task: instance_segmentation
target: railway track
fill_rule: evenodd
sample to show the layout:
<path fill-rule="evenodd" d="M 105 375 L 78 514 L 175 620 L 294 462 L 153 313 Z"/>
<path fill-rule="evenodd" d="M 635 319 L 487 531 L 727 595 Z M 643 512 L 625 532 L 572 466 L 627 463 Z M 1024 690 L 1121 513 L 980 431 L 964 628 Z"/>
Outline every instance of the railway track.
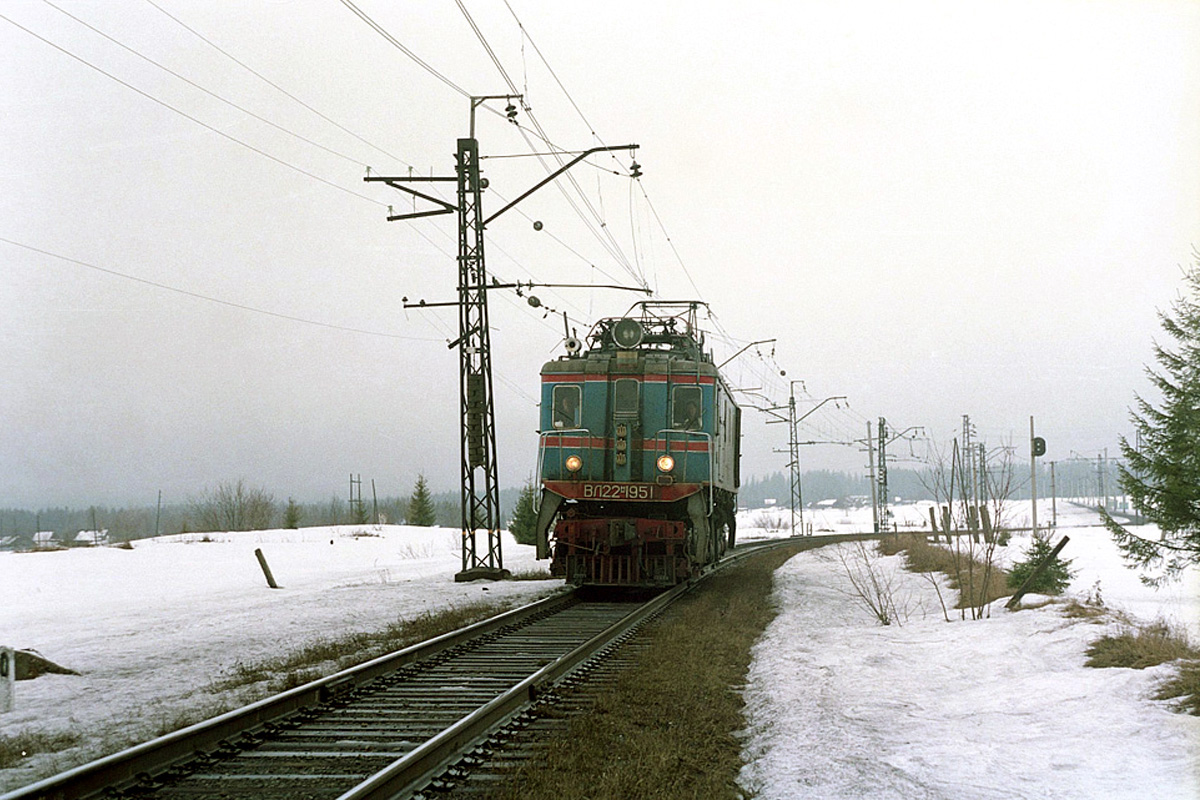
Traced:
<path fill-rule="evenodd" d="M 578 681 L 581 664 L 610 649 L 692 587 L 685 583 L 644 603 L 587 601 L 577 593 L 556 596 L 333 675 L 0 796 L 0 800 L 91 797 L 184 800 L 211 797 L 251 797 L 266 800 L 304 798 L 359 800 L 412 796 L 473 749 L 506 724 L 516 719 L 570 673 Z M 742 558 L 762 547 L 741 549 L 724 563 Z"/>

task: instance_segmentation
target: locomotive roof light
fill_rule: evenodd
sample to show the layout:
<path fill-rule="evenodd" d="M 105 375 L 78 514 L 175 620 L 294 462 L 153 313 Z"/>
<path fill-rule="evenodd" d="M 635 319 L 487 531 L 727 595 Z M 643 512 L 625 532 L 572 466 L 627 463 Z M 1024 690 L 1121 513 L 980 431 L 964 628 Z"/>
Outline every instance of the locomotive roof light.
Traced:
<path fill-rule="evenodd" d="M 566 458 L 565 463 L 567 470 L 573 473 L 578 472 L 582 467 L 582 460 L 580 456 L 576 455 L 571 455 Z"/>
<path fill-rule="evenodd" d="M 675 461 L 673 457 L 668 454 L 664 454 L 657 459 L 657 466 L 660 471 L 664 473 L 669 473 L 674 469 Z"/>
<path fill-rule="evenodd" d="M 612 333 L 613 339 L 617 346 L 624 349 L 634 348 L 641 344 L 645 331 L 641 323 L 637 320 L 630 318 L 624 318 L 613 324 Z"/>

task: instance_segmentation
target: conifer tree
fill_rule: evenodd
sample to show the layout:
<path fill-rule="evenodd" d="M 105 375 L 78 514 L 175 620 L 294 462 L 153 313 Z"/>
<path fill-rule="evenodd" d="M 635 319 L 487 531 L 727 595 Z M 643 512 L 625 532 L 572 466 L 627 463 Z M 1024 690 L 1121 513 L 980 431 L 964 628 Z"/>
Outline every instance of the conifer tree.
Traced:
<path fill-rule="evenodd" d="M 1007 584 L 1010 589 L 1019 589 L 1035 570 L 1054 550 L 1048 536 L 1034 535 L 1029 546 L 1024 552 L 1024 560 L 1015 562 L 1010 569 Z M 1026 587 L 1026 591 L 1040 594 L 1057 595 L 1066 590 L 1077 571 L 1070 569 L 1071 560 L 1055 556 L 1030 586 Z"/>
<path fill-rule="evenodd" d="M 407 520 L 410 525 L 432 527 L 436 522 L 436 513 L 424 475 L 420 474 L 409 503 Z"/>
<path fill-rule="evenodd" d="M 535 534 L 537 515 L 536 503 L 537 499 L 537 488 L 533 480 L 529 479 L 522 489 L 512 514 L 508 529 L 518 543 L 531 545 L 536 543 Z"/>
<path fill-rule="evenodd" d="M 300 507 L 293 498 L 289 497 L 284 512 L 284 527 L 288 529 L 298 529 L 302 514 Z"/>
<path fill-rule="evenodd" d="M 1147 572 L 1141 577 L 1146 584 L 1157 585 L 1178 575 L 1187 565 L 1200 563 L 1200 250 L 1194 254 L 1195 264 L 1185 272 L 1185 292 L 1172 306 L 1173 314 L 1159 312 L 1160 322 L 1174 344 L 1155 343 L 1153 352 L 1161 370 L 1146 369 L 1147 375 L 1163 397 L 1159 408 L 1137 395 L 1131 418 L 1141 447 L 1134 447 L 1122 436 L 1121 447 L 1126 463 L 1119 468 L 1119 481 L 1136 511 L 1158 527 L 1162 538 L 1155 540 L 1134 533 L 1103 512 L 1105 522 L 1129 563 Z"/>

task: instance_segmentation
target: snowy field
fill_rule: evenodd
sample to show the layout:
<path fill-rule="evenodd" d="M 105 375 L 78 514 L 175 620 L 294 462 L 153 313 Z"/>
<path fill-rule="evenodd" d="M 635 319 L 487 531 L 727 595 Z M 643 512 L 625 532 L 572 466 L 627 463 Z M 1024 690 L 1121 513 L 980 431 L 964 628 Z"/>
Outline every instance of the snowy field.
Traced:
<path fill-rule="evenodd" d="M 1083 649 L 1106 628 L 1064 618 L 1054 606 L 1011 613 L 996 608 L 990 620 L 945 623 L 930 584 L 899 570 L 899 558 L 883 559 L 908 586 L 910 615 L 901 627 L 881 627 L 848 600 L 836 565 L 818 550 L 793 557 L 777 574 L 775 593 L 782 612 L 758 644 L 746 690 L 748 716 L 742 784 L 763 800 L 813 798 L 1195 798 L 1200 797 L 1200 719 L 1173 714 L 1149 697 L 1166 667 L 1141 671 L 1084 669 Z M 17 684 L 17 709 L 0 717 L 0 735 L 69 729 L 84 736 L 86 744 L 70 753 L 37 757 L 21 768 L 0 772 L 0 789 L 14 789 L 110 743 L 114 732 L 138 740 L 177 713 L 232 699 L 211 694 L 211 683 L 233 668 L 318 639 L 374 629 L 430 611 L 488 598 L 527 602 L 562 588 L 559 581 L 454 584 L 451 577 L 460 565 L 456 530 L 360 526 L 235 534 L 177 536 L 135 543 L 133 551 L 105 548 L 24 554 L 0 553 L 0 584 L 7 590 L 0 611 L 0 643 L 37 650 L 53 661 L 82 672 L 79 677 L 51 675 Z M 1071 591 L 1083 597 L 1099 583 L 1105 603 L 1146 621 L 1162 617 L 1187 626 L 1200 639 L 1200 580 L 1196 574 L 1155 593 L 1124 568 L 1093 512 L 1059 504 L 1060 532 L 1072 536 L 1064 555 L 1080 570 Z M 769 508 L 739 514 L 740 539 L 786 536 L 787 511 Z M 870 509 L 805 511 L 818 533 L 869 530 Z M 517 571 L 535 567 L 532 549 L 505 540 L 505 566 Z M 896 508 L 902 530 L 928 518 L 924 505 Z M 253 552 L 261 547 L 282 589 L 268 589 Z M 1027 538 L 1017 537 L 1002 557 L 1017 557 Z M 1039 519 L 1049 519 L 1049 505 L 1039 508 Z"/>
<path fill-rule="evenodd" d="M 0 552 L 0 585 L 5 588 L 0 614 L 0 644 L 37 651 L 54 662 L 83 673 L 79 676 L 48 675 L 16 684 L 16 710 L 0 716 L 0 736 L 25 731 L 75 731 L 86 739 L 74 752 L 36 757 L 20 768 L 0 771 L 0 790 L 12 789 L 59 770 L 70 760 L 102 754 L 114 734 L 133 740 L 148 739 L 157 726 L 183 712 L 238 699 L 211 693 L 211 683 L 242 663 L 252 663 L 307 644 L 360 631 L 374 631 L 427 612 L 483 601 L 508 600 L 523 604 L 562 589 L 562 581 L 480 582 L 456 585 L 451 577 L 461 566 L 458 530 L 396 526 L 347 526 L 225 534 L 189 534 L 135 542 L 133 550 L 98 548 L 36 553 Z M 534 561 L 533 548 L 519 545 L 505 534 L 504 565 L 514 571 L 546 567 Z M 254 553 L 261 547 L 280 589 L 269 589 Z"/>
<path fill-rule="evenodd" d="M 901 556 L 880 559 L 880 567 L 895 574 L 910 615 L 900 626 L 883 627 L 847 598 L 847 578 L 825 549 L 798 554 L 776 573 L 775 596 L 782 611 L 756 646 L 746 691 L 748 721 L 741 784 L 761 800 L 836 800 L 856 798 L 1020 800 L 1117 798 L 1200 799 L 1200 718 L 1169 712 L 1166 703 L 1151 699 L 1157 682 L 1170 673 L 1168 665 L 1144 670 L 1084 668 L 1085 647 L 1113 626 L 1065 618 L 1058 604 L 1008 613 L 998 601 L 987 620 L 945 622 L 933 587 L 901 569 Z M 1200 573 L 1194 570 L 1182 581 L 1155 592 L 1122 566 L 1118 552 L 1094 511 L 1059 505 L 1059 533 L 1072 537 L 1062 555 L 1079 571 L 1069 592 L 1082 598 L 1098 586 L 1105 604 L 1147 621 L 1162 618 L 1189 629 L 1195 642 L 1200 636 Z M 870 526 L 870 509 L 825 512 L 816 526 L 848 531 Z M 748 537 L 777 535 L 772 519 L 783 512 L 743 512 L 738 529 Z M 1019 558 L 1029 539 L 1016 536 L 1001 557 Z M 899 519 L 921 519 L 921 507 L 898 508 Z M 1039 506 L 1039 521 L 1049 519 L 1049 509 Z M 754 519 L 768 528 L 750 529 Z"/>

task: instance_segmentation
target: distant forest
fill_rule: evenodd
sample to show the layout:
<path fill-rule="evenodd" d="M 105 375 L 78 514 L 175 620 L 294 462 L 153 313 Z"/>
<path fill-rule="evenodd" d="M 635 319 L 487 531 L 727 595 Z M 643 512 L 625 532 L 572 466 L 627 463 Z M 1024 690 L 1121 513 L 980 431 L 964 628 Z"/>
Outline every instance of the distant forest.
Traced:
<path fill-rule="evenodd" d="M 0 509 L 0 539 L 15 535 L 27 537 L 38 531 L 50 531 L 63 534 L 86 530 L 108 530 L 110 541 L 128 541 L 162 535 L 204 531 L 198 500 L 180 504 L 164 504 L 160 512 L 155 506 L 127 508 L 91 507 L 81 509 L 64 507 L 48 508 L 35 511 L 8 508 Z M 376 518 L 389 523 L 405 523 L 410 496 L 379 498 L 377 505 L 369 497 L 364 497 L 361 514 L 345 497 L 334 496 L 327 501 L 314 503 L 294 503 L 295 527 L 362 524 L 371 524 Z M 460 496 L 455 492 L 430 493 L 436 516 L 436 525 L 458 529 L 460 522 Z M 271 528 L 292 527 L 287 524 L 289 499 L 272 498 Z M 520 489 L 513 488 L 500 491 L 502 516 L 507 519 L 516 503 Z"/>
<path fill-rule="evenodd" d="M 129 508 L 91 507 L 86 508 L 0 509 L 0 539 L 14 535 L 28 537 L 40 530 L 70 535 L 83 530 L 108 530 L 110 541 L 135 540 L 161 534 L 203 531 L 198 499 L 186 503 L 163 504 L 160 514 L 154 505 Z M 381 497 L 375 505 L 369 495 L 364 497 L 361 512 L 343 496 L 334 496 L 323 502 L 294 503 L 289 515 L 290 498 L 269 495 L 271 527 L 289 527 L 289 516 L 297 527 L 371 523 L 377 517 L 391 523 L 405 523 L 410 498 L 406 496 Z M 1049 465 L 1039 462 L 1038 480 L 1039 496 L 1048 497 L 1053 489 L 1059 497 L 1093 498 L 1105 493 L 1118 493 L 1115 462 L 1094 460 L 1061 461 L 1056 464 L 1056 485 L 1052 484 Z M 871 495 L 866 475 L 822 470 L 804 471 L 802 479 L 802 499 L 806 506 L 825 500 Z M 784 472 L 748 478 L 739 490 L 739 507 L 760 509 L 771 499 L 781 506 L 789 503 L 790 475 Z M 922 479 L 928 472 L 892 467 L 889 471 L 889 492 L 893 501 L 933 500 Z M 460 523 L 459 492 L 431 493 L 437 525 L 456 529 Z M 1030 497 L 1028 463 L 1014 465 L 1013 499 Z M 519 486 L 500 491 L 502 518 L 508 520 L 520 494 Z"/>

